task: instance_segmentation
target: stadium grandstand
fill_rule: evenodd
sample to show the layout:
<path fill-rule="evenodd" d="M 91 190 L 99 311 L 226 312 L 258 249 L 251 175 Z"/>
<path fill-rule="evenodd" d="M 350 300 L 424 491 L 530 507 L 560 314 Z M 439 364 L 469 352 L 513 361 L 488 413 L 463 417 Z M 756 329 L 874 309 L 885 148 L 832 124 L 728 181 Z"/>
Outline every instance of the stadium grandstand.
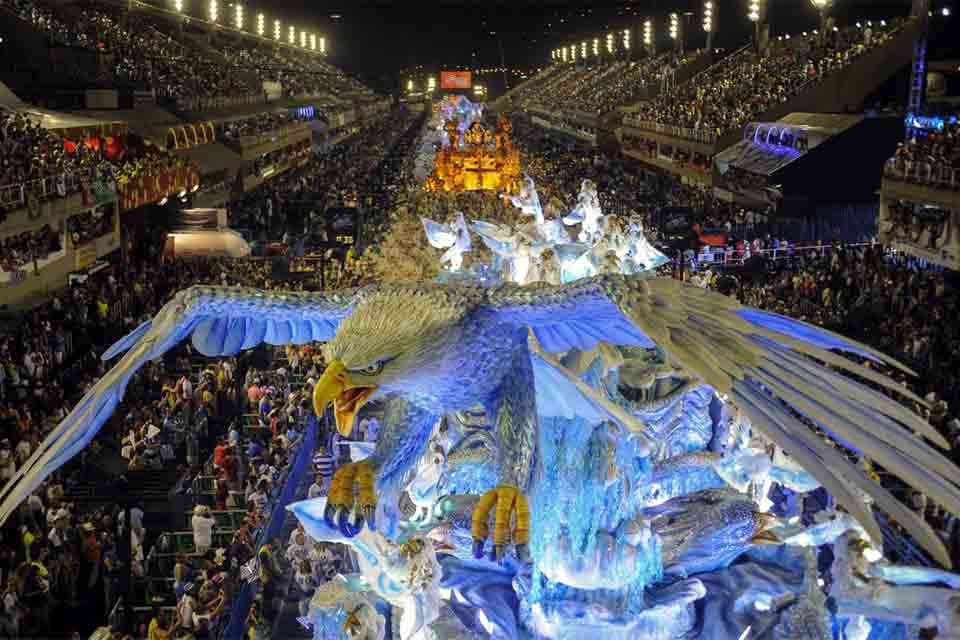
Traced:
<path fill-rule="evenodd" d="M 426 3 L 251 6 L 207 0 L 0 0 L 0 635 L 5 638 L 120 640 L 437 640 L 569 638 L 747 640 L 952 640 L 960 624 L 960 325 L 953 321 L 960 301 L 960 57 L 952 6 L 932 0 L 775 2 L 763 0 L 557 5 L 519 0 L 509 7 Z"/>

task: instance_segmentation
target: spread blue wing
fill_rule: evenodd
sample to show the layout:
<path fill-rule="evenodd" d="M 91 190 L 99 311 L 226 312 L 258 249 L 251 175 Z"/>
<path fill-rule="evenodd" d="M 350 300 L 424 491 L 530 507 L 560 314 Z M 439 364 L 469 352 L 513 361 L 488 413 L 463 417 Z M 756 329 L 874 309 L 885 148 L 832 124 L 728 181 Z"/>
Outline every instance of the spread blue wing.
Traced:
<path fill-rule="evenodd" d="M 449 225 L 436 222 L 428 218 L 423 217 L 421 220 L 429 243 L 434 247 L 438 249 L 446 249 L 452 246 L 457 240 L 457 232 Z"/>
<path fill-rule="evenodd" d="M 475 221 L 472 226 L 473 230 L 478 234 L 485 245 L 493 252 L 499 255 L 507 257 L 512 257 L 514 248 L 513 235 L 509 230 L 502 228 L 497 225 L 483 221 Z"/>
<path fill-rule="evenodd" d="M 122 357 L 84 396 L 78 404 L 44 440 L 34 453 L 3 488 L 0 506 L 0 523 L 4 522 L 23 500 L 42 483 L 44 479 L 78 453 L 90 442 L 121 400 L 127 386 L 134 375 L 146 362 L 159 357 L 192 334 L 193 343 L 200 352 L 209 356 L 233 355 L 262 343 L 281 344 L 330 340 L 340 320 L 349 313 L 353 300 L 353 292 L 329 295 L 308 293 L 273 294 L 251 289 L 208 287 L 194 287 L 179 293 L 163 307 L 154 319 L 144 323 L 105 352 L 104 358 L 109 359 L 123 353 Z"/>
<path fill-rule="evenodd" d="M 537 285 L 525 287 L 505 285 L 489 291 L 489 305 L 503 321 L 529 327 L 547 352 L 589 348 L 599 340 L 615 344 L 658 345 L 673 359 L 745 411 L 753 426 L 788 452 L 860 521 L 878 545 L 881 540 L 879 529 L 861 496 L 868 495 L 876 506 L 897 519 L 942 564 L 950 566 L 949 555 L 929 527 L 875 483 L 826 440 L 867 456 L 953 513 L 960 516 L 960 470 L 923 438 L 945 449 L 949 445 L 933 427 L 890 395 L 923 404 L 923 400 L 886 376 L 838 353 L 850 354 L 909 372 L 898 362 L 870 348 L 820 328 L 777 315 L 744 308 L 733 299 L 670 279 L 602 275 L 564 286 Z M 865 382 L 887 389 L 889 396 L 870 388 Z"/>

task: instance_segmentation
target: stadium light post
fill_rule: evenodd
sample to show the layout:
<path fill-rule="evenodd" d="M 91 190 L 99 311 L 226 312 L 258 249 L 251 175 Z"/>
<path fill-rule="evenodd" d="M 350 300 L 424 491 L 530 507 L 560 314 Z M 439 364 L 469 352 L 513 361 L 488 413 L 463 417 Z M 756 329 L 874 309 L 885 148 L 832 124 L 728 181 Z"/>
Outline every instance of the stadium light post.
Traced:
<path fill-rule="evenodd" d="M 754 23 L 755 30 L 754 37 L 755 46 L 758 52 L 759 52 L 761 44 L 760 42 L 761 0 L 748 0 L 748 19 Z"/>
<path fill-rule="evenodd" d="M 296 28 L 291 24 L 288 28 L 288 44 L 292 46 L 296 46 Z"/>
<path fill-rule="evenodd" d="M 309 41 L 310 39 L 310 47 L 311 51 L 316 52 L 317 50 L 317 38 L 316 34 L 310 34 Z"/>
<path fill-rule="evenodd" d="M 682 54 L 682 39 L 680 36 L 680 31 L 679 16 L 676 12 L 669 15 L 669 34 L 674 43 L 674 49 L 679 50 Z"/>
<path fill-rule="evenodd" d="M 280 20 L 275 20 L 273 26 L 273 32 L 274 38 L 278 43 L 281 39 L 281 35 L 282 33 L 281 28 L 281 24 Z"/>
<path fill-rule="evenodd" d="M 626 54 L 626 56 L 629 60 L 631 49 L 631 33 L 629 28 L 625 28 L 622 33 L 622 40 L 623 48 Z"/>
<path fill-rule="evenodd" d="M 600 52 L 600 48 L 599 44 L 600 42 L 599 38 L 594 37 L 592 44 L 592 51 L 595 58 L 599 58 Z"/>
<path fill-rule="evenodd" d="M 265 16 L 262 12 L 257 15 L 257 33 L 262 39 L 265 35 Z"/>
<path fill-rule="evenodd" d="M 184 8 L 184 4 L 183 0 L 174 0 L 173 4 L 175 12 L 178 13 L 182 13 Z"/>
<path fill-rule="evenodd" d="M 319 50 L 322 55 L 326 55 L 326 42 L 325 37 L 321 36 L 319 39 Z"/>
<path fill-rule="evenodd" d="M 208 7 L 208 15 L 210 22 L 215 24 L 218 22 L 219 14 L 219 9 L 218 0 L 210 0 Z"/>
<path fill-rule="evenodd" d="M 707 35 L 706 50 L 708 53 L 712 51 L 713 43 L 713 35 L 715 30 L 716 20 L 716 8 L 713 0 L 707 0 L 704 2 L 703 29 Z"/>
<path fill-rule="evenodd" d="M 825 42 L 827 37 L 827 18 L 829 10 L 833 4 L 833 0 L 810 0 L 813 6 L 818 12 L 820 21 L 819 36 L 821 41 Z"/>
<path fill-rule="evenodd" d="M 308 35 L 306 31 L 300 31 L 300 44 L 301 48 L 306 49 L 308 40 Z"/>
<path fill-rule="evenodd" d="M 615 34 L 611 32 L 607 34 L 606 39 L 606 48 L 607 54 L 612 57 L 615 53 Z"/>
<path fill-rule="evenodd" d="M 644 44 L 648 51 L 648 55 L 653 56 L 655 55 L 655 46 L 653 24 L 652 19 L 648 19 L 644 22 L 643 39 Z"/>
<path fill-rule="evenodd" d="M 585 62 L 587 58 L 588 46 L 588 42 L 584 40 L 581 44 L 581 59 Z"/>
<path fill-rule="evenodd" d="M 242 4 L 238 3 L 235 6 L 235 12 L 234 19 L 235 27 L 239 30 L 243 30 L 244 20 L 244 10 Z"/>

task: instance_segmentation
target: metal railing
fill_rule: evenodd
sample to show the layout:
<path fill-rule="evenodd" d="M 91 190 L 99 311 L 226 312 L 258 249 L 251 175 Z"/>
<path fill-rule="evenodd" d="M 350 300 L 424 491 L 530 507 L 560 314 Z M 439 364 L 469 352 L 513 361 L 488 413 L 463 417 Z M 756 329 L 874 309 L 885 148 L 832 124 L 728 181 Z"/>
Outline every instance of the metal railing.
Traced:
<path fill-rule="evenodd" d="M 184 97 L 171 97 L 178 110 L 185 112 L 196 112 L 231 107 L 263 104 L 268 102 L 266 94 L 247 94 L 249 95 L 231 96 L 222 96 L 202 97 L 198 96 Z"/>
<path fill-rule="evenodd" d="M 28 197 L 36 198 L 42 201 L 55 197 L 65 197 L 80 190 L 82 180 L 96 178 L 97 168 L 92 168 L 31 180 L 16 184 L 0 186 L 0 205 L 8 209 L 18 209 L 27 205 Z"/>
<path fill-rule="evenodd" d="M 233 138 L 227 138 L 224 131 L 220 138 L 221 142 L 245 148 L 276 141 L 282 138 L 298 133 L 311 130 L 308 122 L 295 122 L 290 124 L 281 125 L 276 128 L 260 133 L 244 135 Z M 221 123 L 221 130 L 224 124 L 229 126 L 230 122 Z"/>
<path fill-rule="evenodd" d="M 894 157 L 888 160 L 885 166 L 884 175 L 886 179 L 956 191 L 960 186 L 960 170 L 941 164 L 935 164 Z"/>
<path fill-rule="evenodd" d="M 827 244 L 797 246 L 789 245 L 774 249 L 763 249 L 756 251 L 752 249 L 738 249 L 734 246 L 716 247 L 711 252 L 702 252 L 697 255 L 697 259 L 701 264 L 717 266 L 742 266 L 749 257 L 761 256 L 772 261 L 786 261 L 802 254 L 809 254 L 813 252 L 823 255 L 832 250 L 833 245 Z M 871 246 L 871 242 L 843 244 L 847 248 L 855 248 Z"/>
<path fill-rule="evenodd" d="M 632 117 L 625 115 L 623 122 L 624 126 L 630 127 L 643 130 L 693 141 L 705 144 L 714 144 L 720 136 L 715 132 L 702 129 L 687 127 L 680 127 Z"/>

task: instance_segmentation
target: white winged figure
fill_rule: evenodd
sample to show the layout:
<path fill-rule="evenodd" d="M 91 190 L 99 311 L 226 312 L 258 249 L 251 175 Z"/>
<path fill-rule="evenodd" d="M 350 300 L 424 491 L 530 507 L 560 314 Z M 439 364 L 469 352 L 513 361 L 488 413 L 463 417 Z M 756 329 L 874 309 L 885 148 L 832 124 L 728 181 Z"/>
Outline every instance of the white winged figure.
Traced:
<path fill-rule="evenodd" d="M 820 328 L 777 315 L 743 307 L 733 299 L 676 280 L 604 274 L 567 285 L 501 285 L 487 288 L 468 284 L 383 285 L 332 293 L 291 293 L 199 286 L 178 293 L 155 317 L 107 350 L 105 360 L 127 352 L 52 432 L 4 488 L 0 521 L 6 520 L 40 483 L 88 444 L 116 406 L 137 369 L 191 335 L 197 351 L 210 356 L 230 356 L 264 342 L 276 345 L 325 340 L 328 367 L 314 389 L 314 406 L 319 413 L 332 403 L 339 431 L 349 434 L 358 409 L 373 396 L 385 398 L 394 416 L 382 426 L 373 456 L 337 471 L 334 481 L 347 488 L 360 487 L 358 499 L 351 490 L 329 497 L 333 519 L 360 512 L 380 526 L 391 490 L 422 454 L 438 417 L 486 402 L 492 414 L 500 485 L 522 493 L 529 487 L 537 460 L 536 376 L 529 335 L 548 353 L 591 349 L 601 342 L 634 346 L 658 345 L 675 361 L 746 413 L 755 429 L 777 444 L 834 496 L 879 546 L 883 540 L 868 501 L 894 518 L 940 563 L 950 567 L 950 556 L 930 526 L 849 461 L 843 447 L 867 457 L 960 517 L 960 470 L 930 443 L 945 449 L 948 445 L 933 427 L 903 405 L 855 378 L 923 405 L 923 400 L 891 379 L 838 353 L 844 351 L 910 372 L 887 356 Z M 510 512 L 497 509 L 497 530 L 509 530 Z"/>
<path fill-rule="evenodd" d="M 583 179 L 581 185 L 581 189 L 578 196 L 577 205 L 567 216 L 563 217 L 563 223 L 569 226 L 581 224 L 581 231 L 579 235 L 580 242 L 592 245 L 597 243 L 603 235 L 601 222 L 603 215 L 595 183 L 588 179 Z"/>
<path fill-rule="evenodd" d="M 441 262 L 450 264 L 451 271 L 458 271 L 462 268 L 463 255 L 471 250 L 470 232 L 462 212 L 457 212 L 455 222 L 451 224 L 439 223 L 427 218 L 421 218 L 429 244 L 438 249 L 448 249 L 441 257 Z"/>

